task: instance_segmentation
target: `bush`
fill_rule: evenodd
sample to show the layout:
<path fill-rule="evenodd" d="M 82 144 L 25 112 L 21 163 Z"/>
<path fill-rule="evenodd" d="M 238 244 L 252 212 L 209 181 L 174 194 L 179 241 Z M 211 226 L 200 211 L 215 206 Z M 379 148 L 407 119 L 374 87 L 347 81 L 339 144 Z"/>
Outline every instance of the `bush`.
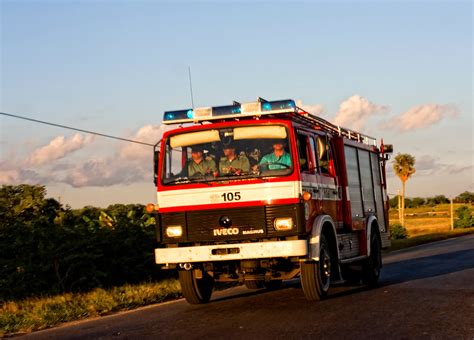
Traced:
<path fill-rule="evenodd" d="M 472 209 L 471 209 L 467 206 L 463 206 L 455 210 L 457 219 L 456 220 L 454 224 L 455 228 L 466 228 L 473 227 L 474 225 L 474 219 L 472 215 Z"/>
<path fill-rule="evenodd" d="M 390 228 L 391 238 L 395 240 L 408 238 L 408 233 L 406 228 L 400 224 L 392 224 Z"/>
<path fill-rule="evenodd" d="M 75 210 L 64 208 L 56 200 L 45 198 L 46 191 L 43 186 L 20 185 L 18 186 L 1 186 L 0 191 L 0 268 L 0 304 L 6 300 L 36 296 L 74 292 L 85 292 L 98 287 L 105 288 L 120 285 L 162 279 L 165 275 L 154 262 L 153 251 L 156 247 L 154 218 L 144 212 L 144 205 L 112 205 L 105 209 L 91 207 Z"/>

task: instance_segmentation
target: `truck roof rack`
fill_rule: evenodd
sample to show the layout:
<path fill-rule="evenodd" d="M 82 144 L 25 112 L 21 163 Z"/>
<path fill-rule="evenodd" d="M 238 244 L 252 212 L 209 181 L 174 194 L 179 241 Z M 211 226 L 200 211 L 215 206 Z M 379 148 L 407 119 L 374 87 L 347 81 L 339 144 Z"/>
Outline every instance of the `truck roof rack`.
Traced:
<path fill-rule="evenodd" d="M 270 117 L 281 118 L 285 116 L 301 124 L 336 135 L 342 136 L 351 140 L 370 145 L 376 146 L 376 139 L 356 131 L 336 125 L 322 118 L 312 114 L 297 106 L 294 100 L 289 99 L 287 100 L 267 101 L 259 96 L 257 102 L 243 103 L 233 101 L 232 105 L 225 106 L 197 108 L 174 111 L 165 111 L 163 118 L 163 124 L 169 125 L 174 124 L 195 123 L 199 123 L 211 121 L 221 121 L 247 119 L 257 119 L 264 115 Z"/>

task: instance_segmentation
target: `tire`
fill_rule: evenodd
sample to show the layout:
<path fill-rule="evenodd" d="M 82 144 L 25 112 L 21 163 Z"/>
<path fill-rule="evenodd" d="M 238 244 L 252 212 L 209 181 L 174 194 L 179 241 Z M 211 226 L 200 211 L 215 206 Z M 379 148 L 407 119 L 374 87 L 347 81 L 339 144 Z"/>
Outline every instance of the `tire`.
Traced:
<path fill-rule="evenodd" d="M 201 304 L 209 302 L 212 294 L 213 286 L 213 278 L 203 270 L 203 279 L 197 279 L 193 270 L 185 271 L 187 270 L 179 270 L 179 280 L 181 287 L 183 295 L 188 303 L 193 304 Z"/>
<path fill-rule="evenodd" d="M 244 283 L 246 287 L 247 288 L 253 290 L 264 288 L 264 281 L 260 280 L 246 280 Z"/>
<path fill-rule="evenodd" d="M 373 229 L 372 227 L 370 244 L 371 246 L 371 252 L 369 258 L 365 262 L 363 266 L 362 273 L 362 282 L 367 285 L 371 287 L 377 287 L 379 278 L 382 265 L 381 252 L 381 246 L 377 231 L 374 227 Z"/>
<path fill-rule="evenodd" d="M 319 262 L 315 262 L 301 263 L 301 282 L 304 294 L 307 300 L 314 301 L 324 299 L 327 295 L 329 290 L 331 273 L 331 255 L 328 243 L 324 235 L 321 235 L 320 240 Z"/>

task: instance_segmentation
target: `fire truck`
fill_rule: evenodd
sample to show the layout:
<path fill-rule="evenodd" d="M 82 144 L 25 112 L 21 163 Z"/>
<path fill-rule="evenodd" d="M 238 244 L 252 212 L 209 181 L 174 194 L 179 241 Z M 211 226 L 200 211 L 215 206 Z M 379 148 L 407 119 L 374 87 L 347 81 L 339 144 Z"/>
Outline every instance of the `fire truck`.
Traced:
<path fill-rule="evenodd" d="M 167 269 L 177 269 L 184 297 L 191 304 L 207 303 L 210 299 L 215 282 L 241 282 L 249 289 L 276 288 L 285 280 L 300 277 L 303 293 L 308 300 L 319 300 L 325 298 L 331 285 L 349 282 L 373 286 L 377 284 L 382 265 L 380 249 L 389 247 L 388 214 L 385 168 L 392 147 L 364 134 L 335 125 L 298 107 L 293 100 L 268 101 L 260 98 L 255 102 L 164 112 L 163 123 L 177 127 L 164 133 L 160 142 L 155 145 L 154 170 L 158 204 L 148 204 L 147 210 L 157 212 L 157 226 L 156 233 L 159 246 L 155 251 L 156 263 Z"/>

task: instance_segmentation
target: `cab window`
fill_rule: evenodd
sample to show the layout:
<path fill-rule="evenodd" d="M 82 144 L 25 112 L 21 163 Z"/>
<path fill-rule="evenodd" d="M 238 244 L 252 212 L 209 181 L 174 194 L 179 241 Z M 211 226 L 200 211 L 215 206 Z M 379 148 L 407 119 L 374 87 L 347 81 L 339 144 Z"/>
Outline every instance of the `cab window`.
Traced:
<path fill-rule="evenodd" d="M 331 176 L 335 176 L 334 167 L 334 161 L 332 156 L 331 149 L 327 136 L 318 136 L 316 140 L 318 156 L 319 169 L 321 174 Z"/>
<path fill-rule="evenodd" d="M 312 152 L 312 148 L 314 148 L 314 140 L 312 147 L 310 140 L 312 140 L 310 137 L 304 134 L 298 133 L 297 138 L 298 153 L 300 166 L 300 171 L 303 172 L 313 173 L 316 167 L 315 165 L 314 152 Z"/>

